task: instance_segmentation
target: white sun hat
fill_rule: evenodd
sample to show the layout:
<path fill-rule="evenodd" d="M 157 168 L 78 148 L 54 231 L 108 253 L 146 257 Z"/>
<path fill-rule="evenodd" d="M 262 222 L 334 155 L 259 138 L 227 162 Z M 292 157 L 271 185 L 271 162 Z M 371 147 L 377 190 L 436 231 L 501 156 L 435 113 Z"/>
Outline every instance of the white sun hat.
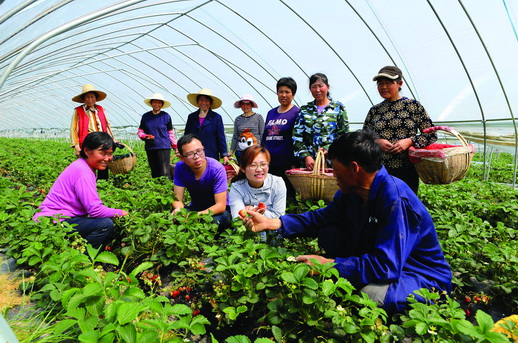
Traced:
<path fill-rule="evenodd" d="M 155 93 L 148 98 L 144 100 L 144 103 L 151 107 L 152 107 L 151 102 L 153 100 L 159 100 L 163 102 L 163 104 L 162 108 L 166 108 L 170 106 L 171 104 L 170 102 L 166 100 L 162 94 L 158 93 Z"/>
<path fill-rule="evenodd" d="M 234 107 L 236 108 L 240 108 L 241 106 L 241 102 L 249 102 L 252 104 L 252 108 L 258 108 L 258 106 L 256 102 L 254 101 L 254 97 L 250 94 L 245 94 L 241 96 L 241 98 L 234 103 Z"/>

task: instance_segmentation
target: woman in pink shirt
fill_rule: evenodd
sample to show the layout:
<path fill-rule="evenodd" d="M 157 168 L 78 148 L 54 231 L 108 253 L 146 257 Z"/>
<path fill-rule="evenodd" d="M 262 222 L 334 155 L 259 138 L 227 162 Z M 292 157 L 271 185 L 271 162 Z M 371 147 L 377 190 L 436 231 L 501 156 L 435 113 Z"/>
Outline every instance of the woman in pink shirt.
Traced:
<path fill-rule="evenodd" d="M 51 188 L 47 196 L 40 206 L 40 211 L 34 215 L 33 220 L 37 221 L 39 216 L 59 216 L 59 220 L 76 225 L 75 229 L 94 247 L 98 248 L 113 229 L 113 217 L 129 215 L 127 211 L 104 206 L 97 192 L 95 170 L 106 170 L 108 163 L 113 159 L 113 153 L 116 148 L 115 143 L 110 135 L 104 132 L 93 132 L 88 134 L 82 144 L 79 158 L 68 166 L 59 176 Z"/>

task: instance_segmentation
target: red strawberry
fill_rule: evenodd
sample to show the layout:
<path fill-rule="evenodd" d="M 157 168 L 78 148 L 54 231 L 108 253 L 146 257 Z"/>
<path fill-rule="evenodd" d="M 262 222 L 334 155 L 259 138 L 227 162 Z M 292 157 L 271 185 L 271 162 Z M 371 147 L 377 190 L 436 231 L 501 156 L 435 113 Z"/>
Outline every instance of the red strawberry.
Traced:
<path fill-rule="evenodd" d="M 192 291 L 191 290 L 191 287 L 185 287 L 185 291 L 188 292 Z"/>
<path fill-rule="evenodd" d="M 476 303 L 479 303 L 481 299 L 479 296 L 477 296 L 474 298 L 474 302 Z"/>
<path fill-rule="evenodd" d="M 153 275 L 151 278 L 152 281 L 155 281 L 157 279 L 158 275 Z"/>
<path fill-rule="evenodd" d="M 110 246 L 107 246 L 106 245 L 105 250 L 110 251 L 111 249 L 111 247 Z"/>
<path fill-rule="evenodd" d="M 191 299 L 190 295 L 186 295 L 185 298 L 186 300 L 190 300 Z"/>
<path fill-rule="evenodd" d="M 468 309 L 465 310 L 466 316 L 468 316 L 468 318 L 471 314 L 470 310 Z"/>
<path fill-rule="evenodd" d="M 131 282 L 131 279 L 128 277 L 127 276 L 127 281 L 130 282 Z"/>
<path fill-rule="evenodd" d="M 171 292 L 171 296 L 174 298 L 177 298 L 180 294 L 180 292 L 176 290 L 175 290 Z"/>
<path fill-rule="evenodd" d="M 243 218 L 247 216 L 247 213 L 245 209 L 243 209 L 238 212 L 239 216 Z"/>
<path fill-rule="evenodd" d="M 464 302 L 470 303 L 471 302 L 471 298 L 468 296 L 466 296 L 464 300 L 466 301 Z"/>
<path fill-rule="evenodd" d="M 262 202 L 259 202 L 257 208 L 260 209 L 266 209 L 266 205 Z"/>
<path fill-rule="evenodd" d="M 193 311 L 192 314 L 194 316 L 196 316 L 200 314 L 200 310 L 198 309 L 197 309 Z"/>

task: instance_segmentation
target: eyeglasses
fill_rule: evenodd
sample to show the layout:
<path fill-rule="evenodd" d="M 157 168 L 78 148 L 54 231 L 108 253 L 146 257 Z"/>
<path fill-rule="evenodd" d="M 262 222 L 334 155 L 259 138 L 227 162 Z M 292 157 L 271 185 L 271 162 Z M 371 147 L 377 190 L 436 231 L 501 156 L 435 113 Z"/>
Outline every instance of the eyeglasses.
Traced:
<path fill-rule="evenodd" d="M 183 156 L 189 159 L 193 159 L 195 155 L 198 155 L 199 157 L 203 157 L 205 153 L 203 148 L 199 148 L 201 149 L 196 149 L 198 150 L 188 152 L 184 155 Z"/>
<path fill-rule="evenodd" d="M 269 164 L 265 162 L 261 163 L 253 163 L 247 166 L 248 168 L 253 169 L 262 168 L 260 169 L 265 169 L 269 167 Z"/>

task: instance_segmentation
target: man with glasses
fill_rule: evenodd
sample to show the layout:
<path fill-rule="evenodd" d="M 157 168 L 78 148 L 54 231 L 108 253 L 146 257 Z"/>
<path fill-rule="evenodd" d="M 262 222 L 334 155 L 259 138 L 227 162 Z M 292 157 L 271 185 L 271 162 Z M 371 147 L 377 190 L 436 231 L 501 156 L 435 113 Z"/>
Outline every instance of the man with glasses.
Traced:
<path fill-rule="evenodd" d="M 221 232 L 230 226 L 231 217 L 228 208 L 228 202 L 227 193 L 228 187 L 226 171 L 222 164 L 218 161 L 212 158 L 205 156 L 205 151 L 200 139 L 195 134 L 186 134 L 178 141 L 177 146 L 181 161 L 177 163 L 175 167 L 174 184 L 174 192 L 177 200 L 173 202 L 173 214 L 184 207 L 190 211 L 196 211 L 200 214 L 208 214 L 210 210 L 214 215 L 214 220 L 219 226 L 219 232 Z M 191 202 L 189 206 L 185 207 L 183 201 L 184 199 L 185 189 L 187 189 L 191 197 Z"/>

